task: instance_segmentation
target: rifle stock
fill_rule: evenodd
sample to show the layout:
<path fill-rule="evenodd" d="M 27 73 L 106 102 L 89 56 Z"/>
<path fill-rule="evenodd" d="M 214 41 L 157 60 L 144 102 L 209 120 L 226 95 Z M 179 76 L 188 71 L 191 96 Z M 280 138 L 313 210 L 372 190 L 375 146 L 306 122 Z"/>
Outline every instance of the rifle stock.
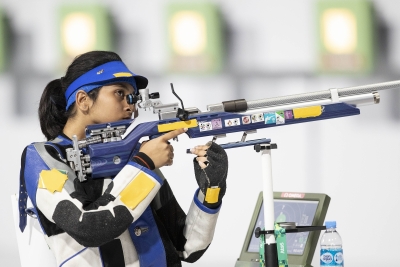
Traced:
<path fill-rule="evenodd" d="M 259 129 L 348 116 L 360 114 L 359 105 L 376 104 L 380 102 L 379 90 L 400 88 L 400 81 L 395 81 L 363 86 L 335 89 L 309 93 L 251 101 L 242 100 L 235 100 L 207 106 L 207 111 L 202 112 L 196 108 L 180 109 L 177 104 L 162 105 L 160 101 L 154 101 L 152 105 L 154 113 L 158 113 L 160 120 L 142 123 L 135 125 L 133 120 L 125 120 L 117 122 L 97 125 L 91 125 L 86 128 L 87 139 L 78 141 L 74 139 L 74 148 L 67 150 L 67 155 L 75 155 L 81 161 L 69 163 L 77 173 L 79 178 L 82 182 L 89 174 L 94 178 L 115 176 L 129 160 L 134 155 L 139 151 L 141 138 L 146 137 L 150 139 L 157 137 L 168 131 L 184 127 L 188 128 L 187 135 L 191 138 L 210 136 L 215 137 L 236 132 L 245 132 L 242 140 L 238 142 L 222 145 L 225 149 L 262 143 L 269 143 L 270 139 L 264 139 L 244 141 L 247 132 L 254 131 Z M 178 117 L 178 112 L 186 112 L 186 119 L 182 120 L 181 113 Z M 149 107 L 149 101 L 147 97 L 145 109 Z"/>

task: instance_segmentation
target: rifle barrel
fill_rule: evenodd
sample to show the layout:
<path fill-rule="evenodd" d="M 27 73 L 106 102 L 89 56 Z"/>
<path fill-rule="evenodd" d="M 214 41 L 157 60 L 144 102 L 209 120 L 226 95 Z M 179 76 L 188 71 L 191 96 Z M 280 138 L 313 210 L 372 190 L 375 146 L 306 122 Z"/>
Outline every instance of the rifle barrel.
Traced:
<path fill-rule="evenodd" d="M 323 90 L 325 91 L 320 91 L 286 96 L 269 98 L 251 101 L 247 101 L 248 110 L 269 107 L 277 106 L 281 106 L 290 104 L 323 100 L 327 100 L 331 99 L 331 90 Z M 340 97 L 365 94 L 388 89 L 395 89 L 400 88 L 400 80 L 388 82 L 372 84 L 361 86 L 341 88 L 342 89 L 337 89 L 338 95 Z"/>

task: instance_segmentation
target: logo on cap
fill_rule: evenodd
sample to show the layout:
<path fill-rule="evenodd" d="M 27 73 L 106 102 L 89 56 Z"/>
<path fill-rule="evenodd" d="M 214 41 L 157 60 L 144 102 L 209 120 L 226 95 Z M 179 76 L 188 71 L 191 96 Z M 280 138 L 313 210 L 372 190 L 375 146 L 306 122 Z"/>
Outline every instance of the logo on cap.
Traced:
<path fill-rule="evenodd" d="M 130 73 L 128 72 L 118 72 L 120 73 L 115 73 L 113 74 L 115 78 L 116 77 L 129 77 L 134 76 Z"/>

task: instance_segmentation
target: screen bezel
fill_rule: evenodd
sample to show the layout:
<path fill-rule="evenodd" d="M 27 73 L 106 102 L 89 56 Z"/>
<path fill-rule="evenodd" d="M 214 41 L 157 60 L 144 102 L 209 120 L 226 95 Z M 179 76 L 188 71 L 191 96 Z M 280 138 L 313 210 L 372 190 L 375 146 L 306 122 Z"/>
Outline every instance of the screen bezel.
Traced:
<path fill-rule="evenodd" d="M 322 226 L 324 222 L 327 211 L 330 202 L 330 198 L 327 194 L 311 193 L 304 193 L 282 192 L 274 192 L 274 199 L 281 200 L 308 201 L 317 201 L 318 203 L 314 218 L 311 226 Z M 259 260 L 259 253 L 255 252 L 249 252 L 247 251 L 252 235 L 254 235 L 253 230 L 256 224 L 263 200 L 263 195 L 260 191 L 253 213 L 242 248 L 239 260 L 242 261 L 248 261 L 253 262 Z M 288 259 L 289 265 L 304 265 L 302 266 L 310 265 L 320 236 L 320 231 L 311 231 L 309 235 L 302 255 L 288 254 Z M 301 197 L 294 197 L 296 196 L 303 196 Z"/>

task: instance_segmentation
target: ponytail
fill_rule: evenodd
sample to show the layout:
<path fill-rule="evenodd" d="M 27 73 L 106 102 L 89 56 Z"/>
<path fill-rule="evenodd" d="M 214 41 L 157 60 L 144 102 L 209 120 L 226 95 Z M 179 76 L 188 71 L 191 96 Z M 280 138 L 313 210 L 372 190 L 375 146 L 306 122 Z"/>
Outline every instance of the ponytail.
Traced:
<path fill-rule="evenodd" d="M 68 118 L 68 114 L 65 110 L 66 104 L 64 93 L 62 88 L 61 79 L 56 79 L 48 83 L 43 92 L 40 100 L 38 112 L 40 124 L 41 129 L 47 140 L 51 140 L 58 136 L 62 131 L 66 123 Z"/>

